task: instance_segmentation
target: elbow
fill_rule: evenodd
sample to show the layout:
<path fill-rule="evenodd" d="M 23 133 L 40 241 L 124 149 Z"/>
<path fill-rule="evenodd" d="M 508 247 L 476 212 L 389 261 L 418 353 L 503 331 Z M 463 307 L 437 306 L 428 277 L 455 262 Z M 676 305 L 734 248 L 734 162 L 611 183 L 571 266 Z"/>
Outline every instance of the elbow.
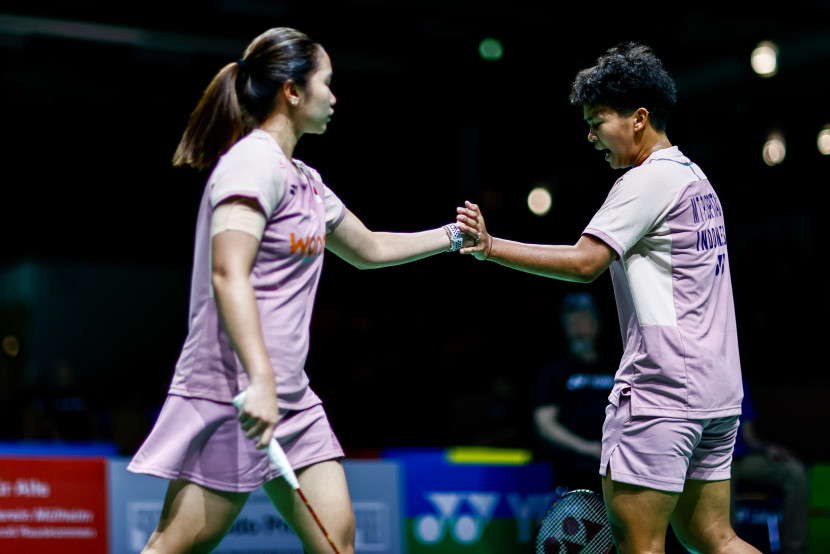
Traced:
<path fill-rule="evenodd" d="M 347 258 L 347 261 L 354 267 L 360 270 L 364 270 L 380 268 L 389 265 L 384 255 L 379 250 L 364 250 L 366 251 L 355 252 Z"/>
<path fill-rule="evenodd" d="M 613 261 L 614 257 L 610 255 L 591 255 L 575 257 L 573 260 L 572 273 L 574 280 L 580 283 L 591 283 L 604 273 Z M 605 249 L 603 253 L 607 252 L 611 253 L 610 249 Z"/>
<path fill-rule="evenodd" d="M 364 258 L 354 259 L 349 260 L 350 264 L 354 267 L 359 270 L 364 270 L 373 269 L 381 266 L 372 263 Z"/>
<path fill-rule="evenodd" d="M 597 272 L 593 272 L 587 273 L 582 276 L 582 280 L 579 282 L 586 284 L 592 283 L 594 281 L 602 274 L 602 270 Z"/>
<path fill-rule="evenodd" d="M 587 264 L 576 267 L 572 278 L 576 282 L 586 284 L 591 283 L 597 279 L 605 270 L 607 266 L 599 266 L 591 264 Z"/>
<path fill-rule="evenodd" d="M 213 288 L 216 292 L 224 290 L 227 284 L 228 280 L 228 275 L 224 270 L 218 269 L 214 267 L 211 273 L 211 283 Z"/>
<path fill-rule="evenodd" d="M 216 294 L 218 295 L 232 287 L 234 282 L 238 277 L 234 272 L 230 271 L 227 267 L 220 264 L 214 264 L 211 271 L 211 284 Z"/>

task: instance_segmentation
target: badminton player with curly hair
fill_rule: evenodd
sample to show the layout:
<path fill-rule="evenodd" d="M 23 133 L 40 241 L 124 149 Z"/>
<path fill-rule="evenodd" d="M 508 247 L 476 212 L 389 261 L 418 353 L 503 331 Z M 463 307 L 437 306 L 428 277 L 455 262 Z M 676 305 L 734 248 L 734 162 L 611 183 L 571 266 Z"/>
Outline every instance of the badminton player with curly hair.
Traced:
<path fill-rule="evenodd" d="M 482 240 L 460 252 L 514 269 L 560 280 L 589 283 L 610 268 L 623 338 L 624 349 L 606 411 L 599 466 L 604 499 L 617 549 L 624 553 L 663 552 L 669 524 L 685 547 L 694 552 L 758 552 L 735 535 L 730 523 L 730 469 L 743 391 L 723 206 L 703 170 L 671 144 L 666 133 L 667 119 L 676 102 L 676 84 L 649 46 L 627 42 L 609 50 L 591 67 L 580 71 L 573 82 L 570 103 L 581 110 L 589 129 L 587 138 L 614 169 L 627 169 L 614 183 L 606 199 L 574 245 L 527 244 L 494 237 L 488 233 L 479 206 L 470 203 L 458 208 L 457 222 L 464 233 Z"/>
<path fill-rule="evenodd" d="M 251 491 L 262 487 L 309 553 L 354 552 L 355 523 L 345 475 L 340 460 L 344 455 L 318 396 L 311 390 L 304 366 L 309 348 L 310 320 L 326 249 L 358 268 L 375 268 L 405 263 L 461 247 L 464 240 L 455 223 L 414 233 L 373 232 L 366 228 L 323 182 L 317 171 L 292 156 L 299 139 L 305 134 L 323 134 L 334 112 L 335 98 L 331 90 L 332 63 L 324 47 L 304 34 L 291 28 L 272 28 L 254 39 L 238 61 L 230 63 L 217 73 L 194 110 L 174 156 L 174 164 L 210 171 L 199 208 L 193 263 L 188 334 L 177 362 L 167 398 L 155 426 L 129 464 L 129 470 L 170 480 L 159 523 L 144 552 L 206 552 L 216 547 L 239 514 Z M 318 524 L 266 454 L 266 447 L 273 436 L 279 441 L 322 525 Z M 242 391 L 247 392 L 240 412 L 231 402 Z"/>

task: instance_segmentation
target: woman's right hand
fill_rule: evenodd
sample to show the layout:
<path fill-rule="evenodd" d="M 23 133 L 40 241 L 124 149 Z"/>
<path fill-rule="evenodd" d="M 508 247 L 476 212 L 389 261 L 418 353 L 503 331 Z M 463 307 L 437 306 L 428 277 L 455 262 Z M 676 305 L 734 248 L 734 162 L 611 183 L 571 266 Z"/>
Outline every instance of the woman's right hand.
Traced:
<path fill-rule="evenodd" d="M 272 437 L 279 420 L 279 413 L 277 397 L 273 387 L 259 386 L 252 384 L 247 390 L 242 409 L 239 414 L 238 418 L 249 439 L 258 438 L 256 445 L 258 449 L 266 448 Z"/>
<path fill-rule="evenodd" d="M 456 222 L 460 230 L 468 236 L 474 239 L 472 246 L 466 246 L 460 250 L 460 254 L 472 254 L 477 260 L 486 260 L 489 256 L 492 249 L 493 238 L 487 231 L 479 206 L 468 201 L 465 201 L 465 206 L 457 208 Z"/>

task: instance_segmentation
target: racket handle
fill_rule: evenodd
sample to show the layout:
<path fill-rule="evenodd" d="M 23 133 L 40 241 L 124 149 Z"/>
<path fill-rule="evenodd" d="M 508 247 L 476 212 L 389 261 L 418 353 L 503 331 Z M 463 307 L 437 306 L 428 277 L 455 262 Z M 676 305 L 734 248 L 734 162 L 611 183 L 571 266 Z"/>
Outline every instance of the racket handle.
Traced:
<path fill-rule="evenodd" d="M 267 450 L 268 457 L 280 471 L 283 477 L 294 490 L 298 490 L 300 487 L 299 482 L 281 446 L 276 438 L 273 436 L 268 445 Z M 244 403 L 246 392 L 242 391 L 233 400 L 234 406 L 241 411 Z"/>

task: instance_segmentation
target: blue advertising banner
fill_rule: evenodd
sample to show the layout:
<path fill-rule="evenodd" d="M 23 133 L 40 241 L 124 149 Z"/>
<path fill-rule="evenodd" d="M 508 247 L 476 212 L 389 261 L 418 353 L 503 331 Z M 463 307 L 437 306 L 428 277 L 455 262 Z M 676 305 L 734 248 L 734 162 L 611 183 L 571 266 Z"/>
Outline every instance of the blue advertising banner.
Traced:
<path fill-rule="evenodd" d="M 356 521 L 356 553 L 399 554 L 403 552 L 400 521 L 400 469 L 397 463 L 391 461 L 373 460 L 369 461 L 344 461 L 344 467 L 349 485 Z M 115 554 L 131 554 L 140 552 L 158 522 L 167 485 L 167 480 L 131 473 L 126 470 L 128 459 L 113 458 L 109 463 L 110 517 L 110 553 Z M 216 554 L 302 554 L 302 548 L 298 539 L 285 523 L 262 490 L 252 492 L 247 503 L 225 538 L 216 550 Z"/>
<path fill-rule="evenodd" d="M 406 496 L 403 517 L 408 553 L 415 554 L 422 552 L 437 553 L 495 553 L 528 551 L 534 540 L 536 530 L 547 509 L 556 496 L 552 489 L 551 470 L 549 464 L 528 462 L 509 464 L 474 462 L 457 463 L 445 450 L 390 450 L 385 453 L 385 458 L 399 460 L 404 467 Z"/>

